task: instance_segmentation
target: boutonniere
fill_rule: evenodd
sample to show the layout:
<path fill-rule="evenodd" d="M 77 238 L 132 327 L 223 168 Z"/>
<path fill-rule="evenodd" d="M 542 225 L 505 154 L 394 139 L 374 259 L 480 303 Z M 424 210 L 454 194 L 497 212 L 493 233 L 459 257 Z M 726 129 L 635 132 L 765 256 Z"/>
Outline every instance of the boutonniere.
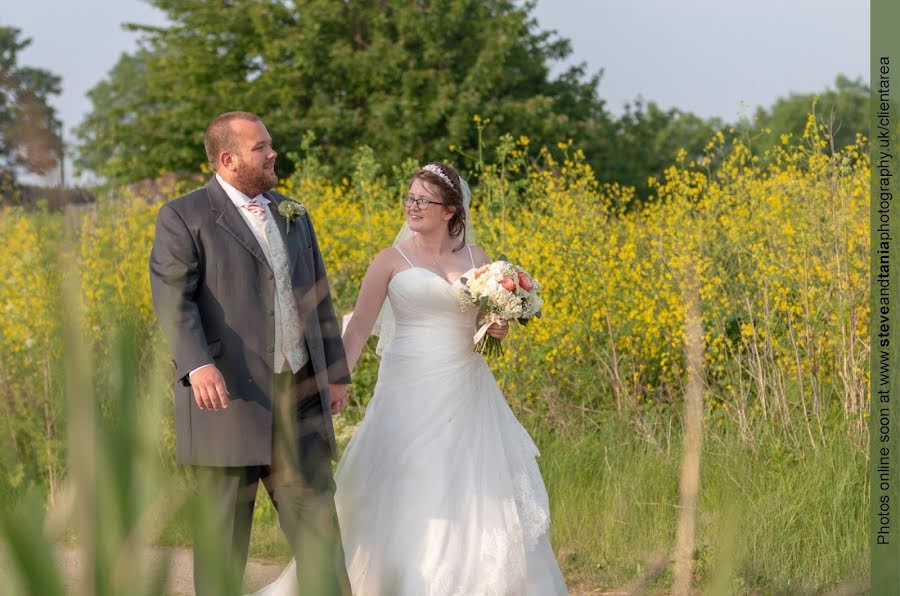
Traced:
<path fill-rule="evenodd" d="M 277 210 L 280 215 L 286 219 L 286 233 L 290 233 L 290 228 L 291 222 L 295 221 L 307 213 L 305 206 L 301 203 L 292 199 L 286 199 L 279 204 Z"/>

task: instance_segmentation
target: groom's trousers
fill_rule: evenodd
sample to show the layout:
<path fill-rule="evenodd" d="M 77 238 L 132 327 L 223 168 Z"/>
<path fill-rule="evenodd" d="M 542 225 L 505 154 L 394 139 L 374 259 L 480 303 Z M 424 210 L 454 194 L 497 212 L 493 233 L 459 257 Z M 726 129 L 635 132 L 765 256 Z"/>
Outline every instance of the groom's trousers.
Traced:
<path fill-rule="evenodd" d="M 242 577 L 248 554 L 250 532 L 258 484 L 262 481 L 277 511 L 280 526 L 294 554 L 300 595 L 347 596 L 351 595 L 334 502 L 334 484 L 331 466 L 331 453 L 326 433 L 321 402 L 308 364 L 296 374 L 284 373 L 275 375 L 273 401 L 275 405 L 272 454 L 272 465 L 222 468 L 196 467 L 199 490 L 207 491 L 212 521 L 211 533 L 220 537 L 219 546 L 226 550 L 225 557 L 231 559 L 236 577 Z M 220 587 L 229 577 L 204 561 L 204 551 L 195 544 L 194 556 L 195 590 L 198 596 L 222 594 Z"/>

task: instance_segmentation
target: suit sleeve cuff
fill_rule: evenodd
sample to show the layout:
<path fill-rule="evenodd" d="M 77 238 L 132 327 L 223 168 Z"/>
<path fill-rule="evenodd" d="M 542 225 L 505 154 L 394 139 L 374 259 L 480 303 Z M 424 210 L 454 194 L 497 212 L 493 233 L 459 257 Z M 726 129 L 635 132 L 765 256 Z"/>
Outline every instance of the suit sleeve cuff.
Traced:
<path fill-rule="evenodd" d="M 214 366 L 214 364 L 204 364 L 190 371 L 187 376 L 188 380 L 190 380 L 195 373 L 200 370 L 211 366 Z"/>

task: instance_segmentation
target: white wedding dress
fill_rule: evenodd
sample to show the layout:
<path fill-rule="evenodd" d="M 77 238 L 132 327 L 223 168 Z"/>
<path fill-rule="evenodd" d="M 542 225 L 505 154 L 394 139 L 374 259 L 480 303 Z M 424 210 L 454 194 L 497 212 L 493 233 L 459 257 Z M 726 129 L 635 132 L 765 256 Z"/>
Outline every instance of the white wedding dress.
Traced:
<path fill-rule="evenodd" d="M 429 270 L 411 266 L 393 275 L 387 294 L 394 314 L 396 331 L 382 357 L 375 391 L 363 421 L 350 442 L 337 469 L 335 498 L 353 596 L 549 596 L 568 593 L 548 538 L 549 511 L 547 494 L 535 460 L 539 451 L 508 406 L 484 358 L 472 350 L 476 312 L 460 310 L 456 287 Z M 267 596 L 292 596 L 298 593 L 292 563 L 277 581 L 257 594 Z"/>

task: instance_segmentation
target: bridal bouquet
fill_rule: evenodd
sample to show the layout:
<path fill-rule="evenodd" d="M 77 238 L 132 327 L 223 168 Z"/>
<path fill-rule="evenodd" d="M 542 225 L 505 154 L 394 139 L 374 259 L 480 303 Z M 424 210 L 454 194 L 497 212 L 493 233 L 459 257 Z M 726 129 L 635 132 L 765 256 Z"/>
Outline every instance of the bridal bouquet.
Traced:
<path fill-rule="evenodd" d="M 502 354 L 501 341 L 485 333 L 491 324 L 514 320 L 524 325 L 532 318 L 539 318 L 543 301 L 539 295 L 542 287 L 530 274 L 521 267 L 509 262 L 501 255 L 500 260 L 485 265 L 475 270 L 470 277 L 460 277 L 460 302 L 463 308 L 476 307 L 479 311 L 479 320 L 483 323 L 474 337 L 475 351 L 489 356 Z"/>

